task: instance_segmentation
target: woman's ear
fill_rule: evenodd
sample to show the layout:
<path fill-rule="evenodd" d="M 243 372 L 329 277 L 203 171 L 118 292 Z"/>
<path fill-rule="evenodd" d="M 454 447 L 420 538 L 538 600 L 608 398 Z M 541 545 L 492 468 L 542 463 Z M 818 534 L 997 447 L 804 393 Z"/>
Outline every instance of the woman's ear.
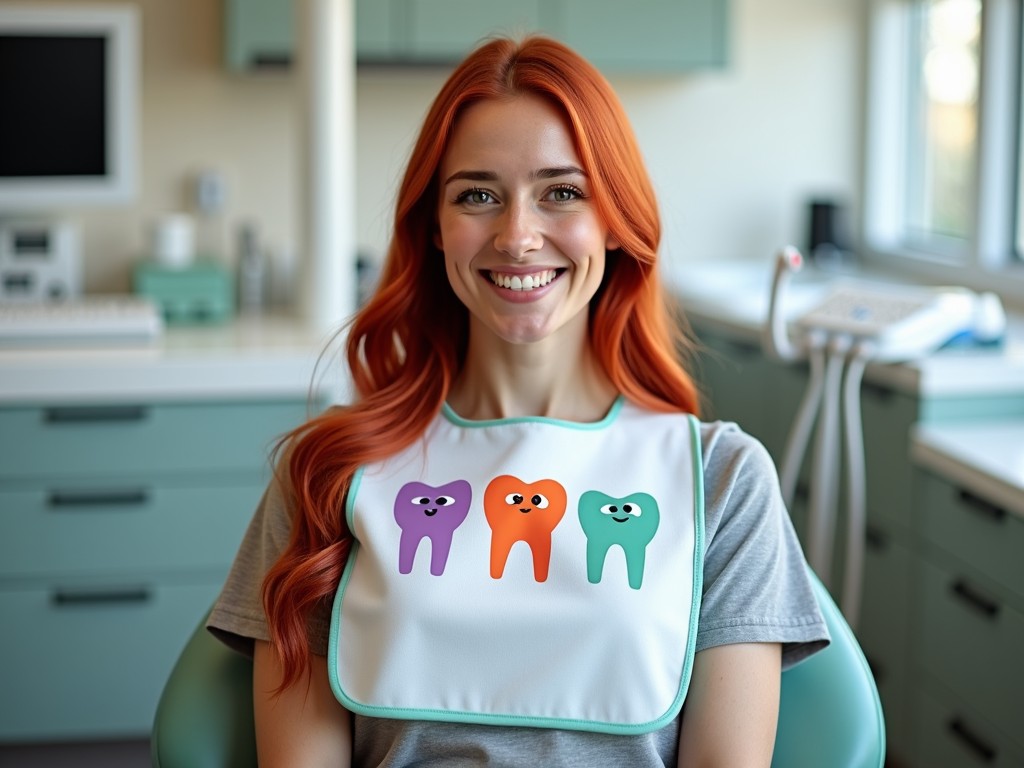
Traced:
<path fill-rule="evenodd" d="M 442 252 L 444 251 L 442 238 L 439 229 L 436 229 L 433 236 L 433 242 L 435 246 L 438 250 Z"/>
<path fill-rule="evenodd" d="M 617 250 L 621 248 L 621 244 L 610 232 L 606 239 L 606 245 L 605 247 L 606 251 L 610 251 Z"/>

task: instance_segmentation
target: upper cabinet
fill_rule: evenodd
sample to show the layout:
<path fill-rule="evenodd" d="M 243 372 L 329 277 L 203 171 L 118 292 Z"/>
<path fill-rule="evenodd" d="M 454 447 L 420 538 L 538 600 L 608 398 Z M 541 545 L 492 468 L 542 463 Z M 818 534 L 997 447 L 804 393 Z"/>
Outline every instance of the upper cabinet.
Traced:
<path fill-rule="evenodd" d="M 292 0 L 224 0 L 224 48 L 225 64 L 229 70 L 237 72 L 248 72 L 266 69 L 283 69 L 291 65 L 295 36 L 295 26 L 292 9 Z"/>
<path fill-rule="evenodd" d="M 607 73 L 667 73 L 725 66 L 727 53 L 728 0 L 639 0 L 631 4 L 615 0 L 431 0 L 356 0 L 356 53 L 359 65 L 451 65 L 465 56 L 478 42 L 493 34 L 520 36 L 532 32 L 543 32 L 567 43 Z M 252 70 L 290 55 L 294 42 L 291 0 L 226 0 L 226 55 L 228 68 L 237 71 Z"/>

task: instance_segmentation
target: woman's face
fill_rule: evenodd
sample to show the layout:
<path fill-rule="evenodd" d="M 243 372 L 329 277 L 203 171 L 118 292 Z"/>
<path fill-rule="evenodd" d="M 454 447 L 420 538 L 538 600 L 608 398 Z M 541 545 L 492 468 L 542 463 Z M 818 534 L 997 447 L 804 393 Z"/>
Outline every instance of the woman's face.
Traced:
<path fill-rule="evenodd" d="M 509 343 L 531 343 L 551 336 L 569 326 L 586 329 L 587 306 L 600 285 L 605 268 L 605 250 L 616 248 L 590 197 L 590 184 L 575 150 L 573 138 L 560 112 L 545 100 L 532 96 L 520 96 L 509 99 L 482 101 L 466 109 L 459 118 L 440 168 L 438 227 L 435 243 L 444 253 L 447 276 L 455 292 L 472 314 L 474 332 L 486 331 Z"/>

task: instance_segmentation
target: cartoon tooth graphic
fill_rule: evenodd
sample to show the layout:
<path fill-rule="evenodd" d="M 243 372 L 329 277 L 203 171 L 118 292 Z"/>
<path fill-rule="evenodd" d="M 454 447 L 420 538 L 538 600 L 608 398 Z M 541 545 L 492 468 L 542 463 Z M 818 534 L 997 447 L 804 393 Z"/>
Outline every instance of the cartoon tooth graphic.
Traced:
<path fill-rule="evenodd" d="M 552 532 L 562 519 L 566 509 L 567 495 L 563 486 L 555 480 L 547 479 L 527 483 L 512 475 L 502 475 L 492 479 L 485 490 L 484 499 L 485 516 L 492 530 L 490 557 L 490 575 L 495 579 L 501 578 L 512 546 L 518 541 L 524 541 L 530 547 L 533 559 L 534 577 L 537 582 L 546 582 L 549 570 Z"/>
<path fill-rule="evenodd" d="M 653 538 L 658 528 L 660 517 L 658 504 L 650 494 L 636 493 L 618 499 L 598 491 L 587 491 L 581 497 L 579 503 L 579 519 L 587 540 L 587 570 L 590 583 L 596 584 L 601 581 L 607 553 L 613 545 L 619 545 L 625 554 L 629 586 L 634 589 L 640 589 L 643 577 L 647 546 Z"/>
<path fill-rule="evenodd" d="M 412 571 L 416 551 L 424 538 L 429 539 L 431 547 L 430 573 L 435 576 L 442 575 L 446 566 L 455 530 L 464 522 L 469 512 L 472 495 L 470 483 L 464 480 L 457 480 L 437 487 L 416 481 L 406 483 L 398 492 L 394 505 L 395 520 L 402 530 L 399 547 L 399 572 L 406 575 Z"/>

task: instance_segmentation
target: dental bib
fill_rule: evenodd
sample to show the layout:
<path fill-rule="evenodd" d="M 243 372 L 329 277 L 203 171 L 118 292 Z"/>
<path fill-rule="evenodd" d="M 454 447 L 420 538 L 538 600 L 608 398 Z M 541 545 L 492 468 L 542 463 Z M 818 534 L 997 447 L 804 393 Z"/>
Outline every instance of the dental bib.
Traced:
<path fill-rule="evenodd" d="M 328 656 L 329 679 L 337 699 L 351 711 L 372 717 L 545 727 L 625 734 L 651 731 L 667 725 L 680 711 L 690 679 L 700 604 L 703 557 L 703 490 L 698 421 L 690 415 L 650 413 L 619 399 L 602 422 L 583 424 L 540 418 L 466 422 L 445 406 L 419 442 L 387 460 L 361 469 L 352 481 L 346 511 L 354 539 L 333 607 Z"/>

